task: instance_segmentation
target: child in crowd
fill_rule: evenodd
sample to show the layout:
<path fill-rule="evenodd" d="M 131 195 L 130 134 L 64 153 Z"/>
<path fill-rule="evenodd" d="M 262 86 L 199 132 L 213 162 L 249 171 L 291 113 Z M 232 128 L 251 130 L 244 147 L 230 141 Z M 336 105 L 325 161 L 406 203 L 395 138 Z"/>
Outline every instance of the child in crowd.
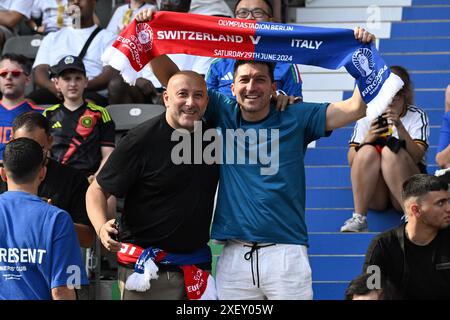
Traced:
<path fill-rule="evenodd" d="M 52 157 L 63 164 L 69 165 L 83 172 L 91 182 L 115 147 L 115 125 L 106 109 L 84 100 L 83 94 L 88 82 L 84 65 L 81 59 L 70 55 L 61 59 L 51 70 L 54 76 L 55 85 L 63 98 L 63 102 L 46 109 L 43 114 L 50 120 L 54 142 L 51 149 Z"/>

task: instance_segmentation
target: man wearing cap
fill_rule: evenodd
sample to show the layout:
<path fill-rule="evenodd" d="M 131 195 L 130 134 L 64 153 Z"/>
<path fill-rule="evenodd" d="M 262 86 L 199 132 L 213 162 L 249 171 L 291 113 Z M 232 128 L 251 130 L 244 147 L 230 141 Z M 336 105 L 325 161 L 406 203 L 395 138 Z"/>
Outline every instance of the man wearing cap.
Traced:
<path fill-rule="evenodd" d="M 106 160 L 115 147 L 114 141 L 115 137 L 115 125 L 106 109 L 89 102 L 84 102 L 83 95 L 88 83 L 84 64 L 80 58 L 70 55 L 61 59 L 58 64 L 52 67 L 51 71 L 55 78 L 55 87 L 63 97 L 63 103 L 54 105 L 44 111 L 44 116 L 48 118 L 52 127 L 51 135 L 55 138 L 51 150 L 52 157 L 61 163 L 69 165 L 81 171 L 91 180 L 97 171 Z"/>

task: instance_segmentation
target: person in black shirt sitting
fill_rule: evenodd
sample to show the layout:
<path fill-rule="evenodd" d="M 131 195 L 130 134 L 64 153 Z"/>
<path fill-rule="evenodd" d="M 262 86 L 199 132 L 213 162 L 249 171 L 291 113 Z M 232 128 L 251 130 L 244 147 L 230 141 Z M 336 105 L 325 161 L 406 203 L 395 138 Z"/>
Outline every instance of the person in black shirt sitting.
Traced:
<path fill-rule="evenodd" d="M 447 183 L 437 177 L 423 174 L 417 174 L 408 179 L 403 185 L 402 195 L 403 203 L 407 217 L 407 223 L 378 235 L 372 242 L 366 254 L 363 273 L 371 266 L 377 265 L 382 274 L 386 275 L 399 290 L 403 299 L 450 299 L 450 196 Z"/>

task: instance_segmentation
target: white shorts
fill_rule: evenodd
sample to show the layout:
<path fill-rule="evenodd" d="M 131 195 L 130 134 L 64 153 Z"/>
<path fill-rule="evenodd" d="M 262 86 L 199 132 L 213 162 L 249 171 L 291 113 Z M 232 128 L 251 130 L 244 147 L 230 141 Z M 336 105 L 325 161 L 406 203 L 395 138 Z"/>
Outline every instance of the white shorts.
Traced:
<path fill-rule="evenodd" d="M 216 283 L 218 294 L 220 300 L 259 300 L 263 299 L 280 300 L 312 300 L 313 296 L 311 270 L 307 254 L 307 247 L 303 245 L 296 245 L 278 244 L 260 248 L 252 253 L 253 262 L 250 256 L 251 244 L 233 240 L 227 242 L 217 262 Z M 248 260 L 244 259 L 247 253 Z M 258 285 L 258 275 L 259 277 L 259 288 Z"/>

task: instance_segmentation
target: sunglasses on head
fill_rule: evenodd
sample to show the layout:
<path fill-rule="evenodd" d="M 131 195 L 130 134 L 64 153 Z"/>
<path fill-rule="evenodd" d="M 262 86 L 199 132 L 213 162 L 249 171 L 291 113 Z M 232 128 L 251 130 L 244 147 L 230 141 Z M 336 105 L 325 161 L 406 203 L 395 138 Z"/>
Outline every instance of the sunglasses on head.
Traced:
<path fill-rule="evenodd" d="M 0 76 L 1 78 L 5 78 L 9 75 L 7 74 L 11 74 L 13 78 L 17 78 L 24 74 L 24 71 L 18 70 L 0 70 Z"/>

